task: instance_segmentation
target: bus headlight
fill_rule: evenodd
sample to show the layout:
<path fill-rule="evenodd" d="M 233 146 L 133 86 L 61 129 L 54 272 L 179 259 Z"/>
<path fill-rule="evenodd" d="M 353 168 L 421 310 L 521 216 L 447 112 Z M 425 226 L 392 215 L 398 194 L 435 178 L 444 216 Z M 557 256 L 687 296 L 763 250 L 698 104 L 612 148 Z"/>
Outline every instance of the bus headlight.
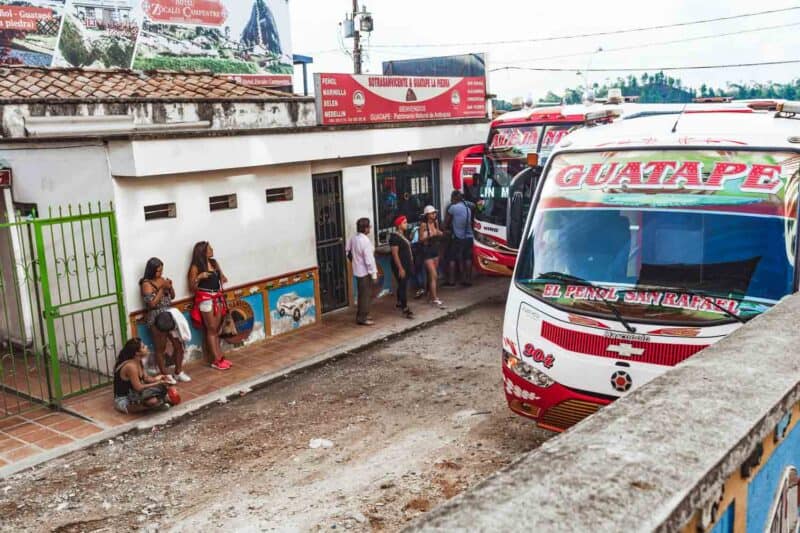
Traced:
<path fill-rule="evenodd" d="M 495 249 L 499 249 L 501 245 L 494 240 L 478 232 L 474 232 L 474 239 L 481 244 L 489 247 Z"/>
<path fill-rule="evenodd" d="M 519 358 L 504 351 L 503 353 L 504 363 L 512 372 L 523 379 L 535 385 L 540 388 L 548 388 L 556 382 L 545 374 L 532 366 L 526 363 Z"/>

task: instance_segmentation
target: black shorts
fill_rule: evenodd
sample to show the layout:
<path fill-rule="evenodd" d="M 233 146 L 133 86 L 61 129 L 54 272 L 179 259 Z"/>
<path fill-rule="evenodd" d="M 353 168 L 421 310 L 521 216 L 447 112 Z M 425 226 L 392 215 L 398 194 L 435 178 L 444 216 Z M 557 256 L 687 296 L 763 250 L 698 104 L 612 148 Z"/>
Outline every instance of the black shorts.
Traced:
<path fill-rule="evenodd" d="M 454 237 L 450 244 L 449 253 L 451 261 L 468 261 L 472 259 L 473 242 L 473 238 L 460 239 Z"/>
<path fill-rule="evenodd" d="M 439 246 L 430 245 L 428 246 L 422 246 L 422 254 L 423 260 L 427 260 L 434 259 L 439 257 Z"/>

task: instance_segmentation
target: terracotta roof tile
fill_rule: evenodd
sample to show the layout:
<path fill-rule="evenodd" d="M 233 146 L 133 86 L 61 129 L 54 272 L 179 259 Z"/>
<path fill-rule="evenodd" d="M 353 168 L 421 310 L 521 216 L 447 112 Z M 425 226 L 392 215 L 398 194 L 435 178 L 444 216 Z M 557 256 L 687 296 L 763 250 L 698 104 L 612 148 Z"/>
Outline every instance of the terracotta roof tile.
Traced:
<path fill-rule="evenodd" d="M 289 94 L 261 87 L 245 86 L 225 77 L 207 72 L 178 72 L 160 71 L 138 72 L 126 70 L 104 70 L 92 71 L 70 68 L 62 69 L 56 68 L 52 69 L 16 66 L 1 66 L 0 71 L 0 100 L 33 99 L 78 99 L 90 101 L 96 99 L 127 99 L 131 98 L 160 99 L 258 99 L 289 98 Z"/>

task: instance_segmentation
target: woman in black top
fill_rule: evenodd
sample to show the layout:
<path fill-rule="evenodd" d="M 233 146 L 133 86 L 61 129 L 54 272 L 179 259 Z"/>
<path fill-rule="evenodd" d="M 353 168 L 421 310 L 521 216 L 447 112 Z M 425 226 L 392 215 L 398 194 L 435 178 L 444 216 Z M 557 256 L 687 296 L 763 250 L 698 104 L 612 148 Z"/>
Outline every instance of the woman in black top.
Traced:
<path fill-rule="evenodd" d="M 428 285 L 428 294 L 430 303 L 444 310 L 445 306 L 438 296 L 438 278 L 439 256 L 440 246 L 444 235 L 441 229 L 440 230 L 436 209 L 430 205 L 425 207 L 422 220 L 419 230 L 420 241 L 422 244 L 422 248 L 424 263 L 427 273 Z"/>
<path fill-rule="evenodd" d="M 175 380 L 183 382 L 191 381 L 190 377 L 183 371 L 184 346 L 176 330 L 165 332 L 156 327 L 156 319 L 161 313 L 169 312 L 175 295 L 172 281 L 168 278 L 163 277 L 163 262 L 157 258 L 151 258 L 146 265 L 143 278 L 139 282 L 141 292 L 147 311 L 145 318 L 154 342 L 156 362 L 160 373 L 168 376 L 165 364 L 165 353 L 168 342 L 172 347 L 172 355 L 175 365 L 174 377 L 168 378 L 174 384 Z"/>
<path fill-rule="evenodd" d="M 149 353 L 146 345 L 138 338 L 133 338 L 128 341 L 120 352 L 115 365 L 114 376 L 114 405 L 117 410 L 126 414 L 144 410 L 157 408 L 165 404 L 167 396 L 166 375 L 160 375 L 152 378 L 145 373 L 143 363 Z"/>
<path fill-rule="evenodd" d="M 389 238 L 389 243 L 392 255 L 392 268 L 393 274 L 397 283 L 397 307 L 401 309 L 406 318 L 413 318 L 413 314 L 408 306 L 407 299 L 407 293 L 408 283 L 413 271 L 413 254 L 411 249 L 411 245 L 405 235 L 408 225 L 406 216 L 399 216 L 395 221 L 396 232 L 392 233 Z"/>
<path fill-rule="evenodd" d="M 193 321 L 197 327 L 204 329 L 203 342 L 203 348 L 207 358 L 212 360 L 211 367 L 218 370 L 228 370 L 232 364 L 223 356 L 220 344 L 220 335 L 223 319 L 227 311 L 227 307 L 222 290 L 222 285 L 228 281 L 214 257 L 214 251 L 208 242 L 203 241 L 198 243 L 194 246 L 191 265 L 188 274 L 188 281 L 190 289 L 195 295 L 192 317 Z"/>

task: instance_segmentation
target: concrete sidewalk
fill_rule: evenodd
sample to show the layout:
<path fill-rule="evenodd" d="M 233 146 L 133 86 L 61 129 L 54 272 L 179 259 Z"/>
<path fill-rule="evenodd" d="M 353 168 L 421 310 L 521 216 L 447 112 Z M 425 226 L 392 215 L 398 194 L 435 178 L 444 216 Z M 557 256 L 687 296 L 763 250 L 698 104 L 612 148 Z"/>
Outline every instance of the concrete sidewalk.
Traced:
<path fill-rule="evenodd" d="M 505 278 L 479 278 L 472 288 L 443 289 L 441 296 L 448 308 L 441 310 L 422 301 L 412 300 L 410 304 L 415 313 L 415 319 L 404 319 L 395 307 L 395 297 L 388 296 L 377 301 L 373 309 L 377 324 L 371 328 L 355 325 L 353 308 L 324 315 L 318 325 L 230 352 L 228 356 L 234 365 L 230 371 L 218 372 L 199 362 L 186 366 L 194 381 L 179 386 L 184 403 L 163 413 L 142 415 L 124 415 L 113 410 L 111 387 L 106 387 L 65 402 L 63 413 L 43 408 L 21 415 L 0 420 L 0 479 L 61 456 L 132 431 L 142 431 L 169 423 L 200 409 L 241 396 L 291 373 L 317 365 L 328 360 L 362 350 L 378 342 L 382 342 L 420 327 L 428 327 L 465 311 L 492 297 L 505 298 L 509 281 Z"/>

